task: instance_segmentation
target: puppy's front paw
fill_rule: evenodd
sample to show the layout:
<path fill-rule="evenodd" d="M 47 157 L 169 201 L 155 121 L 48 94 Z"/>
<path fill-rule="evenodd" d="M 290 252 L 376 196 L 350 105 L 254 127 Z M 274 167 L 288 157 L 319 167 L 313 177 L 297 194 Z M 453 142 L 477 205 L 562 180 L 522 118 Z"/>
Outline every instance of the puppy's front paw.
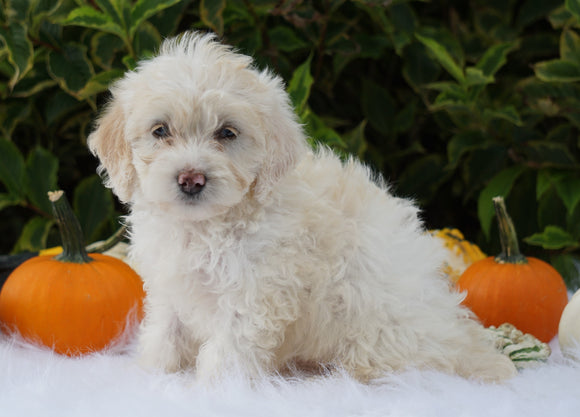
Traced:
<path fill-rule="evenodd" d="M 224 377 L 226 372 L 225 365 L 226 358 L 222 357 L 215 347 L 210 343 L 205 343 L 200 349 L 196 362 L 196 376 L 198 381 L 204 383 L 211 383 Z"/>
<path fill-rule="evenodd" d="M 245 354 L 239 349 L 234 349 L 232 344 L 226 348 L 215 342 L 210 341 L 202 346 L 197 357 L 196 366 L 196 376 L 199 382 L 204 383 L 213 383 L 229 376 L 246 379 L 254 379 L 264 375 L 264 371 L 267 367 L 255 355 L 249 354 Z"/>
<path fill-rule="evenodd" d="M 168 347 L 161 349 L 149 349 L 143 345 L 138 353 L 137 362 L 143 368 L 149 370 L 162 370 L 167 373 L 171 373 L 179 371 L 181 367 L 179 358 L 175 351 L 172 347 Z"/>
<path fill-rule="evenodd" d="M 149 328 L 142 328 L 140 334 L 137 360 L 139 365 L 145 369 L 154 370 L 161 370 L 168 373 L 178 372 L 184 365 L 182 356 L 175 345 L 175 341 L 164 332 L 155 331 L 151 327 Z"/>

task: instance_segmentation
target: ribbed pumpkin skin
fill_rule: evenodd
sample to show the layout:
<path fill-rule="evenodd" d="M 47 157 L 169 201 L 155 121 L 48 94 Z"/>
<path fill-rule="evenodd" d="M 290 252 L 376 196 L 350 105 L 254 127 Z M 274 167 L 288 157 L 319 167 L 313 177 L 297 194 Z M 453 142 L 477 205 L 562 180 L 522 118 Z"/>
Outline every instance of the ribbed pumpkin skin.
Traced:
<path fill-rule="evenodd" d="M 0 319 L 3 329 L 9 333 L 17 331 L 27 340 L 40 343 L 54 349 L 56 352 L 72 356 L 93 352 L 104 348 L 122 334 L 126 327 L 128 315 L 134 313 L 133 319 L 141 320 L 143 313 L 143 304 L 144 292 L 141 279 L 128 265 L 118 259 L 103 254 L 91 254 L 92 262 L 82 264 L 58 261 L 49 255 L 32 258 L 22 264 L 14 270 L 6 282 L 0 294 Z"/>
<path fill-rule="evenodd" d="M 463 304 L 470 308 L 480 320 L 484 326 L 498 326 L 504 323 L 511 323 L 524 333 L 530 333 L 540 340 L 547 343 L 557 334 L 560 317 L 568 301 L 567 289 L 559 273 L 551 266 L 545 262 L 536 258 L 527 257 L 528 264 L 504 263 L 497 263 L 492 256 L 474 263 L 468 267 L 457 282 L 457 289 L 468 292 Z"/>

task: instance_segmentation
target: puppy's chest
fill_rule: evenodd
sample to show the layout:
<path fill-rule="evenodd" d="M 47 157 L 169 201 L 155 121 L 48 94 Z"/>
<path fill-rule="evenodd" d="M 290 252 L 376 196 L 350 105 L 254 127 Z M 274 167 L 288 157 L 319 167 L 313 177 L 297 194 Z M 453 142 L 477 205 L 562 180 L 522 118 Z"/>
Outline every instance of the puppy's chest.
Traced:
<path fill-rule="evenodd" d="M 252 246 L 245 243 L 245 237 L 243 233 L 225 230 L 208 230 L 182 225 L 167 225 L 161 227 L 153 222 L 144 222 L 133 225 L 132 253 L 135 262 L 146 283 L 152 284 L 172 281 L 176 287 L 184 287 L 193 286 L 211 291 L 222 291 L 224 287 L 234 285 L 236 280 L 242 280 L 251 268 L 249 260 L 251 257 L 248 251 Z"/>
<path fill-rule="evenodd" d="M 133 219 L 133 255 L 147 286 L 168 287 L 200 293 L 223 294 L 232 290 L 241 290 L 250 282 L 257 283 L 263 279 L 271 283 L 272 279 L 287 282 L 311 277 L 311 271 L 315 268 L 318 276 L 332 274 L 327 270 L 327 263 L 320 261 L 330 252 L 319 253 L 321 241 L 310 233 L 310 229 L 294 219 L 279 214 L 266 212 L 254 219 L 247 219 L 229 225 L 216 222 L 207 225 L 166 222 L 150 216 L 141 216 Z"/>

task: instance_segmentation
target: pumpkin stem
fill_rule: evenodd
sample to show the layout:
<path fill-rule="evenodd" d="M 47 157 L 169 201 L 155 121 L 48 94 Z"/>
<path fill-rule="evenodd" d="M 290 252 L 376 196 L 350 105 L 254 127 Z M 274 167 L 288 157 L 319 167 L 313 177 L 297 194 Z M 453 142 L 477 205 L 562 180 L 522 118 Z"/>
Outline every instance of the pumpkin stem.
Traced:
<path fill-rule="evenodd" d="M 527 263 L 526 257 L 520 253 L 516 230 L 512 220 L 507 211 L 503 197 L 497 196 L 492 199 L 495 209 L 498 222 L 500 240 L 502 249 L 502 251 L 499 255 L 495 257 L 495 261 L 499 263 L 508 263 L 523 264 Z"/>
<path fill-rule="evenodd" d="M 70 206 L 62 190 L 57 191 L 48 192 L 48 196 L 52 206 L 54 216 L 58 225 L 61 236 L 63 250 L 61 254 L 57 255 L 54 259 L 64 262 L 79 263 L 79 264 L 92 262 L 85 249 L 83 233 L 79 223 Z"/>

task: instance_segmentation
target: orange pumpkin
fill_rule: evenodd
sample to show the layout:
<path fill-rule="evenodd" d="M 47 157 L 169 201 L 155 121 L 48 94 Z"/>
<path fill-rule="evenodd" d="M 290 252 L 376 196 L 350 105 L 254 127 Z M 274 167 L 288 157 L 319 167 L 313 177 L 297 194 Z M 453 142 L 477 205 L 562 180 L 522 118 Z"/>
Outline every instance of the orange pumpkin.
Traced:
<path fill-rule="evenodd" d="M 520 252 L 517 237 L 513 223 L 508 214 L 502 197 L 495 197 L 493 201 L 495 206 L 500 234 L 502 253 L 495 257 L 490 257 L 476 262 L 466 269 L 457 282 L 457 289 L 468 292 L 463 303 L 470 308 L 485 326 L 498 326 L 506 322 L 512 324 L 524 333 L 530 333 L 543 342 L 548 342 L 557 334 L 559 321 L 564 308 L 568 302 L 567 289 L 561 276 L 554 268 L 545 262 L 536 258 L 523 256 Z"/>
<path fill-rule="evenodd" d="M 142 320 L 144 291 L 140 277 L 123 261 L 106 255 L 98 254 L 87 255 L 83 245 L 82 231 L 62 191 L 49 193 L 62 238 L 63 252 L 58 256 L 43 255 L 29 259 L 14 270 L 4 285 L 0 294 L 0 322 L 4 331 L 11 333 L 16 332 L 31 342 L 37 342 L 52 348 L 57 352 L 71 356 L 92 352 L 105 348 L 121 336 L 130 322 Z"/>

